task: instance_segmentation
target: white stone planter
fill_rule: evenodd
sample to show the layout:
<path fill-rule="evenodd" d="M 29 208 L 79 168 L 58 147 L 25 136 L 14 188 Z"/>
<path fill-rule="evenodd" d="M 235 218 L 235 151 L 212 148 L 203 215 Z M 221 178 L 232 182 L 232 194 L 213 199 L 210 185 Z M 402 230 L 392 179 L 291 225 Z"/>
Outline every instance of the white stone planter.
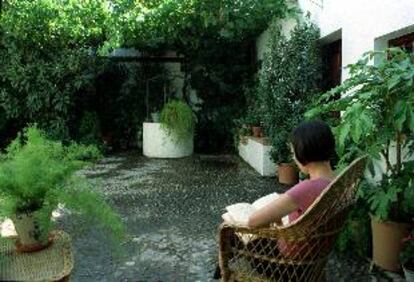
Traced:
<path fill-rule="evenodd" d="M 161 123 L 143 123 L 143 154 L 148 157 L 155 158 L 177 158 L 186 157 L 192 155 L 194 146 L 193 136 L 187 140 L 183 142 L 177 142 L 170 136 L 169 136 L 165 130 L 161 128 Z"/>
<path fill-rule="evenodd" d="M 267 143 L 266 138 L 257 138 L 250 136 L 247 137 L 243 137 L 246 139 L 246 143 L 240 142 L 238 149 L 239 154 L 242 158 L 245 161 L 257 171 L 260 175 L 265 176 L 276 176 L 276 164 L 270 159 L 270 154 L 272 147 Z"/>

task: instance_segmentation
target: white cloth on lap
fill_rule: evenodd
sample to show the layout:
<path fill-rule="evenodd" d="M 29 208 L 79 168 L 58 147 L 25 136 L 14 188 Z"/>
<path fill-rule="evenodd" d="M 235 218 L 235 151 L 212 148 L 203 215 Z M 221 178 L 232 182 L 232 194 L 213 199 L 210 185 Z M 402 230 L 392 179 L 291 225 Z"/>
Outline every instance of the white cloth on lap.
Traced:
<path fill-rule="evenodd" d="M 236 225 L 243 226 L 247 226 L 248 221 L 251 215 L 260 208 L 264 207 L 273 202 L 280 196 L 278 193 L 273 193 L 268 195 L 261 197 L 251 204 L 247 203 L 237 203 L 226 207 L 226 213 L 222 215 L 223 220 Z M 283 226 L 289 223 L 288 215 L 282 218 Z"/>

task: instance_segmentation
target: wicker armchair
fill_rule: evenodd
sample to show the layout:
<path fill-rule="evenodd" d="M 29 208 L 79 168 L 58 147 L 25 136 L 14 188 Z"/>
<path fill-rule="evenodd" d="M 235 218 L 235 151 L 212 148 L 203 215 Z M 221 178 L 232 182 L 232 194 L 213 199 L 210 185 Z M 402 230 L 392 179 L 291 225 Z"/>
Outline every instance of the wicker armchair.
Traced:
<path fill-rule="evenodd" d="M 231 226 L 224 224 L 220 226 L 219 235 L 219 262 L 222 280 L 227 281 L 324 281 L 327 258 L 344 223 L 349 210 L 355 199 L 356 187 L 365 169 L 365 159 L 361 158 L 356 160 L 339 175 L 322 193 L 302 216 L 292 223 L 286 226 L 277 226 L 266 228 L 253 229 Z"/>

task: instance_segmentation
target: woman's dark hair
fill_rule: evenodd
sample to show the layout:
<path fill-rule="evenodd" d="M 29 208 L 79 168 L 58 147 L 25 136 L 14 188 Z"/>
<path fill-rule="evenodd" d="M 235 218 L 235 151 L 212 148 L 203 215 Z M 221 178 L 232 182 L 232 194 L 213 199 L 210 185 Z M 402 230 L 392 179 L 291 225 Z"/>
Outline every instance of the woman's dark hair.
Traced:
<path fill-rule="evenodd" d="M 335 141 L 333 134 L 330 128 L 326 123 L 319 120 L 301 122 L 292 132 L 291 141 L 296 158 L 302 165 L 306 165 L 311 162 L 328 161 L 332 161 L 336 158 Z"/>

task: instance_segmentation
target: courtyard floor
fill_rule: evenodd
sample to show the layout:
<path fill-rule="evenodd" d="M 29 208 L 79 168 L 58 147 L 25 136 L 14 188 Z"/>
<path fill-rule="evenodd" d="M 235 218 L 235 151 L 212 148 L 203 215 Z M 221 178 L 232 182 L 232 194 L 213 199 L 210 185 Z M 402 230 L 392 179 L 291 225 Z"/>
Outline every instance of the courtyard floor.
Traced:
<path fill-rule="evenodd" d="M 217 247 L 216 232 L 225 206 L 237 202 L 251 202 L 261 196 L 274 192 L 283 192 L 286 188 L 277 184 L 274 178 L 263 178 L 236 156 L 209 156 L 197 155 L 189 158 L 173 160 L 149 159 L 135 153 L 120 154 L 106 158 L 92 168 L 87 169 L 83 172 L 96 183 L 95 188 L 106 196 L 109 202 L 121 215 L 128 229 L 128 238 L 123 246 L 124 253 L 114 259 L 105 234 L 94 228 L 88 228 L 81 218 L 64 216 L 59 219 L 58 225 L 70 233 L 73 239 L 76 263 L 72 279 L 77 281 L 211 281 L 217 261 Z M 329 281 L 371 281 L 367 274 L 368 262 L 340 257 L 333 253 L 328 264 L 327 277 Z"/>

